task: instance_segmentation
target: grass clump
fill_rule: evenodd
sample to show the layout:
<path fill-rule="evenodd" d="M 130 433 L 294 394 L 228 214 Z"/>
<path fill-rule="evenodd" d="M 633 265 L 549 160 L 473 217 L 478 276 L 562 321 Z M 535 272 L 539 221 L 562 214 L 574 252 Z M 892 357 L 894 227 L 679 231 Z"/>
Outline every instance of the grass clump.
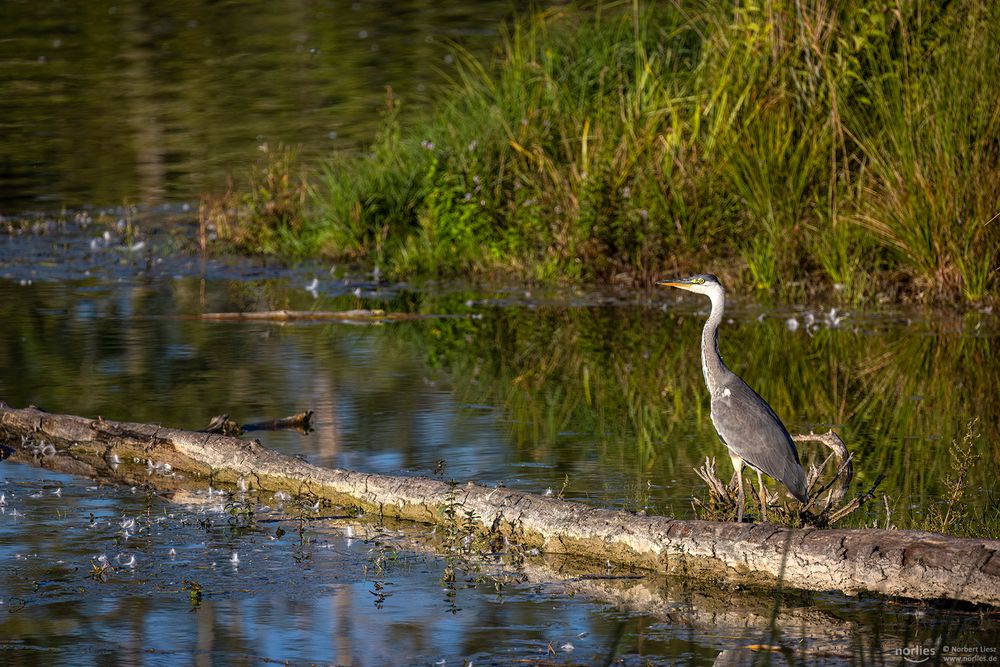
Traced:
<path fill-rule="evenodd" d="M 369 156 L 332 165 L 317 191 L 328 251 L 367 257 L 403 272 L 483 272 L 512 269 L 523 277 L 571 279 L 609 277 L 623 271 L 652 270 L 651 259 L 661 257 L 662 238 L 649 211 L 661 194 L 647 183 L 642 164 L 652 158 L 660 160 L 673 148 L 661 142 L 665 127 L 674 123 L 661 104 L 670 86 L 656 72 L 687 72 L 692 67 L 696 44 L 694 32 L 677 13 L 594 16 L 572 9 L 538 13 L 506 30 L 496 63 L 488 67 L 461 53 L 454 81 L 429 121 L 405 131 L 400 128 L 399 108 L 392 100 L 383 131 Z M 677 37 L 669 49 L 663 37 L 668 32 Z"/>
<path fill-rule="evenodd" d="M 265 254 L 281 252 L 289 254 L 298 254 L 305 248 L 308 214 L 308 189 L 306 177 L 299 165 L 297 151 L 289 147 L 279 146 L 274 149 L 265 144 L 260 147 L 263 155 L 250 169 L 243 182 L 236 188 L 231 181 L 224 195 L 203 195 L 199 210 L 201 246 L 205 250 L 209 236 L 221 244 L 230 244 L 240 251 Z"/>
<path fill-rule="evenodd" d="M 367 155 L 337 157 L 326 166 L 313 191 L 317 217 L 307 247 L 332 255 L 376 262 L 399 274 L 513 273 L 523 278 L 644 283 L 662 272 L 709 267 L 744 287 L 791 292 L 816 283 L 858 300 L 883 292 L 935 299 L 959 297 L 978 302 L 996 287 L 999 240 L 997 191 L 1000 184 L 1000 86 L 998 8 L 967 2 L 898 5 L 881 0 L 815 3 L 770 0 L 764 3 L 612 4 L 554 9 L 532 14 L 506 29 L 491 64 L 460 53 L 454 75 L 429 119 L 405 124 L 398 100 L 389 94 L 383 127 Z"/>
<path fill-rule="evenodd" d="M 890 62 L 888 54 L 873 66 L 872 76 L 861 89 L 865 101 L 852 108 L 859 168 L 856 180 L 861 192 L 855 215 L 888 250 L 887 261 L 905 268 L 921 289 L 964 294 L 969 300 L 980 300 L 995 285 L 1000 248 L 997 220 L 1000 210 L 996 193 L 1000 184 L 1000 107 L 995 103 L 1000 92 L 1000 41 L 995 30 L 1000 11 L 964 1 L 948 12 L 931 7 L 915 33 L 905 31 L 900 38 L 901 60 Z"/>

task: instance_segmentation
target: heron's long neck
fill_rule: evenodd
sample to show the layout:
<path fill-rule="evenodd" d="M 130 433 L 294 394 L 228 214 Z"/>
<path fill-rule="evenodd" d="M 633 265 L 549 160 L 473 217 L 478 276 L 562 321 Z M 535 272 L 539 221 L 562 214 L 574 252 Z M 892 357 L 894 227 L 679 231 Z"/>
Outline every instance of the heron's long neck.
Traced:
<path fill-rule="evenodd" d="M 702 365 L 706 383 L 710 391 L 713 391 L 727 369 L 721 357 L 718 347 L 718 329 L 722 319 L 725 306 L 725 294 L 721 288 L 708 294 L 712 304 L 711 312 L 704 326 L 702 337 Z"/>

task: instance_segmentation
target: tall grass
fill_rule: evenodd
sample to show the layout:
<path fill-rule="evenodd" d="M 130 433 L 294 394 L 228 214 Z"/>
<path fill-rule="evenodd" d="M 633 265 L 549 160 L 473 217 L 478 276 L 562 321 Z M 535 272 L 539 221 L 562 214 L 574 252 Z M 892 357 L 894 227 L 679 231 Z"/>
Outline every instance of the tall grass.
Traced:
<path fill-rule="evenodd" d="M 902 54 L 901 66 L 885 67 L 886 58 L 879 62 L 865 88 L 867 99 L 853 110 L 860 166 L 858 182 L 864 193 L 857 207 L 858 218 L 892 252 L 894 261 L 905 268 L 926 289 L 963 293 L 968 299 L 981 299 L 996 281 L 1000 233 L 996 220 L 1000 212 L 1000 104 L 1000 38 L 995 30 L 1000 14 L 995 7 L 961 2 L 954 12 L 924 18 L 931 26 L 920 32 L 901 31 L 899 48 Z M 944 34 L 939 40 L 928 41 L 927 30 Z"/>
<path fill-rule="evenodd" d="M 265 144 L 262 148 L 263 155 L 249 170 L 239 187 L 234 187 L 231 180 L 225 194 L 203 194 L 199 212 L 203 250 L 208 230 L 214 230 L 218 241 L 227 246 L 232 245 L 243 251 L 270 253 L 301 254 L 308 245 L 304 237 L 305 222 L 308 218 L 308 193 L 307 178 L 299 167 L 297 151 L 284 145 L 272 148 Z"/>
<path fill-rule="evenodd" d="M 803 284 L 833 286 L 857 301 L 886 286 L 933 298 L 983 299 L 997 284 L 1000 100 L 999 9 L 961 0 L 943 7 L 921 2 L 899 5 L 885 0 L 779 0 L 733 5 L 703 1 L 685 4 L 614 3 L 536 12 L 505 29 L 494 61 L 486 64 L 460 52 L 453 78 L 430 118 L 411 122 L 390 96 L 383 131 L 367 155 L 334 159 L 314 191 L 319 213 L 314 240 L 326 253 L 376 261 L 399 273 L 513 273 L 529 278 L 643 283 L 665 270 L 712 269 L 747 287 L 791 291 Z"/>

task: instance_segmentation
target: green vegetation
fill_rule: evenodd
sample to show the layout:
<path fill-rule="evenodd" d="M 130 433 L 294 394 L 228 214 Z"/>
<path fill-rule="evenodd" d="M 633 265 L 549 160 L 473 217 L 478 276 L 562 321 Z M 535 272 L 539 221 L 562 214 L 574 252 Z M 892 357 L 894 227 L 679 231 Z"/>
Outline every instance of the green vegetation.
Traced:
<path fill-rule="evenodd" d="M 855 302 L 873 296 L 980 301 L 996 288 L 998 277 L 1000 162 L 1000 33 L 1000 8 L 971 1 L 899 4 L 885 0 L 815 3 L 775 0 L 758 3 L 612 4 L 538 12 L 517 22 L 504 33 L 494 62 L 486 64 L 461 53 L 454 78 L 428 119 L 409 119 L 390 93 L 382 129 L 367 155 L 334 157 L 314 185 L 315 220 L 295 236 L 297 250 L 373 262 L 399 274 L 513 274 L 526 279 L 644 283 L 665 271 L 715 270 L 735 285 L 796 295 L 814 284 Z"/>
<path fill-rule="evenodd" d="M 303 222 L 307 216 L 307 186 L 305 177 L 299 170 L 296 150 L 280 145 L 275 151 L 264 145 L 264 155 L 251 167 L 245 184 L 236 189 L 231 182 L 224 195 L 202 195 L 199 212 L 201 242 L 204 247 L 207 232 L 212 229 L 220 241 L 231 243 L 241 250 L 270 253 L 279 251 L 294 252 L 298 246 Z"/>
<path fill-rule="evenodd" d="M 969 491 L 968 482 L 970 473 L 980 461 L 982 456 L 975 446 L 980 435 L 977 430 L 978 418 L 970 421 L 961 440 L 954 440 L 949 449 L 952 471 L 945 479 L 947 494 L 944 502 L 931 508 L 926 525 L 928 529 L 943 532 L 953 532 L 956 526 L 967 522 L 973 526 L 984 523 L 982 516 L 970 521 L 966 515 L 969 504 L 965 497 Z"/>

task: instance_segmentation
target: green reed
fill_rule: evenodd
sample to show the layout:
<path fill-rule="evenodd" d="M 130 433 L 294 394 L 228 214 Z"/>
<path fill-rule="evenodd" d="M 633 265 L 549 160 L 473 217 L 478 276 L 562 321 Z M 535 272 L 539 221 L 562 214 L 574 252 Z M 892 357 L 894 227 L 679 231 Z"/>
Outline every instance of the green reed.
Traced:
<path fill-rule="evenodd" d="M 770 0 L 759 5 L 603 3 L 531 13 L 504 30 L 493 61 L 482 62 L 459 50 L 453 77 L 429 118 L 412 117 L 390 94 L 383 130 L 366 155 L 336 157 L 327 165 L 313 190 L 317 216 L 300 236 L 325 254 L 377 262 L 398 274 L 503 274 L 543 280 L 645 282 L 664 271 L 710 267 L 736 285 L 791 295 L 834 288 L 841 299 L 857 302 L 883 292 L 912 298 L 981 300 L 997 286 L 1000 112 L 1000 67 L 996 67 L 998 9 L 971 2 L 911 4 L 902 9 L 884 0 L 819 3 Z"/>

